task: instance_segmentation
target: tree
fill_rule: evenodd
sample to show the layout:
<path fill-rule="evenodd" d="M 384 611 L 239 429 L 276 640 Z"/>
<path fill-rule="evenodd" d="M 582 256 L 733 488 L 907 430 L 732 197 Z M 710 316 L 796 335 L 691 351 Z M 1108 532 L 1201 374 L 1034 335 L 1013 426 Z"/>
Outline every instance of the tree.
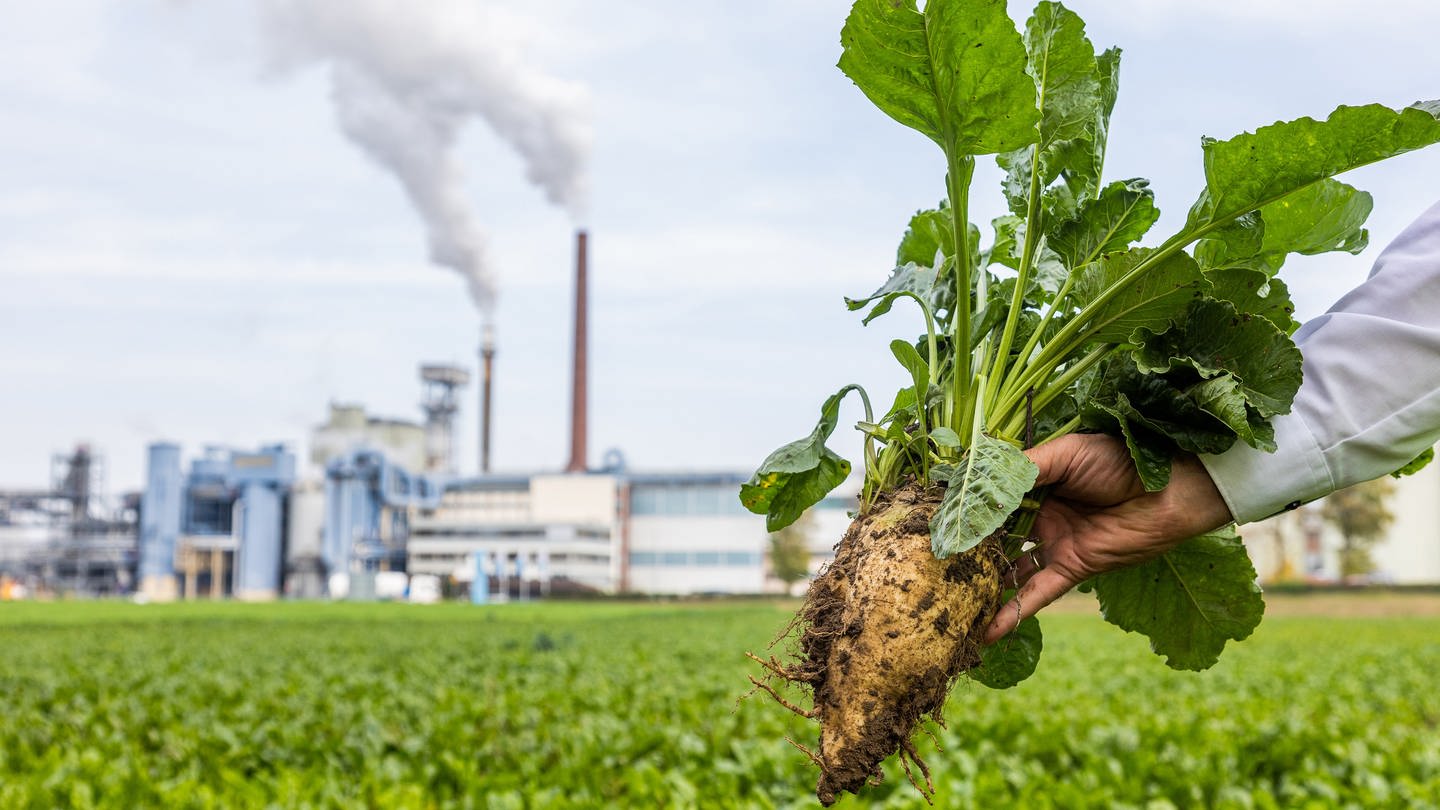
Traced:
<path fill-rule="evenodd" d="M 1336 492 L 1325 499 L 1322 509 L 1322 517 L 1338 529 L 1344 539 L 1341 550 L 1340 571 L 1342 579 L 1371 573 L 1375 568 L 1370 552 L 1374 544 L 1382 538 L 1394 519 L 1386 504 L 1394 489 L 1393 482 L 1383 478 L 1353 486 Z"/>
<path fill-rule="evenodd" d="M 770 552 L 772 573 L 775 577 L 785 583 L 787 590 L 795 583 L 810 577 L 810 557 L 809 540 L 814 524 L 813 515 L 808 511 L 795 522 L 770 535 Z"/>

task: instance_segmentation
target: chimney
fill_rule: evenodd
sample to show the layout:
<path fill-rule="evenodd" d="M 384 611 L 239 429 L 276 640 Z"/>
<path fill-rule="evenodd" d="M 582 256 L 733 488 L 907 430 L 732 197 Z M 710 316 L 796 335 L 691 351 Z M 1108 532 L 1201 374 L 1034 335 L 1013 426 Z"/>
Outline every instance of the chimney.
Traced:
<path fill-rule="evenodd" d="M 481 369 L 480 446 L 479 471 L 482 475 L 490 473 L 490 450 L 492 415 L 491 407 L 492 399 L 492 377 L 495 352 L 494 330 L 492 324 L 486 323 L 482 330 L 482 340 L 480 349 Z"/>
<path fill-rule="evenodd" d="M 587 471 L 587 413 L 588 405 L 587 386 L 588 334 L 587 325 L 587 234 L 583 229 L 576 233 L 576 273 L 571 425 L 571 450 L 566 472 L 580 473 Z"/>

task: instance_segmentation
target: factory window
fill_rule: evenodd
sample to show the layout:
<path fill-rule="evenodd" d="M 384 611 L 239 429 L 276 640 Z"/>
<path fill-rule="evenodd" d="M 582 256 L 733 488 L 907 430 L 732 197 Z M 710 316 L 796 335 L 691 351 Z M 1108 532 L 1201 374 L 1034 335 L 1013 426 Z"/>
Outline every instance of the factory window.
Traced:
<path fill-rule="evenodd" d="M 687 488 L 675 487 L 670 487 L 663 490 L 661 508 L 663 514 L 688 514 L 690 510 L 690 492 Z"/>
<path fill-rule="evenodd" d="M 634 485 L 631 491 L 631 512 L 635 515 L 741 515 L 749 514 L 739 502 L 736 487 L 727 485 L 687 485 L 678 483 L 667 485 Z"/>
<path fill-rule="evenodd" d="M 633 514 L 657 514 L 657 490 L 645 487 L 634 487 L 632 491 L 632 497 L 631 510 Z"/>
<path fill-rule="evenodd" d="M 698 551 L 693 553 L 679 552 L 630 552 L 630 562 L 632 566 L 696 567 L 718 567 L 723 566 L 734 567 L 755 566 L 761 563 L 760 553 L 743 552 Z"/>
<path fill-rule="evenodd" d="M 710 486 L 695 489 L 696 505 L 695 513 L 702 515 L 718 515 L 731 511 L 729 501 L 737 499 L 732 492 L 718 487 Z"/>
<path fill-rule="evenodd" d="M 201 535 L 228 535 L 232 533 L 232 518 L 234 507 L 233 501 L 218 499 L 192 497 L 187 502 L 187 518 L 184 529 L 187 533 Z"/>

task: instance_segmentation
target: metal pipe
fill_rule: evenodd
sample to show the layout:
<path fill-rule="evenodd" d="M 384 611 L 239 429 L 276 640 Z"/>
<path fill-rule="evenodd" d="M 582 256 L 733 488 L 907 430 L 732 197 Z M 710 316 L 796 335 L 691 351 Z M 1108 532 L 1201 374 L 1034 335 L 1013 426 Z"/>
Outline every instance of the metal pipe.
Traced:
<path fill-rule="evenodd" d="M 588 368 L 587 285 L 587 234 L 583 229 L 576 233 L 576 274 L 573 365 L 572 370 L 571 449 L 566 471 L 573 473 L 585 472 L 588 468 L 587 457 L 587 417 L 588 405 L 587 386 Z"/>
<path fill-rule="evenodd" d="M 492 397 L 492 384 L 493 362 L 495 354 L 494 331 L 492 326 L 488 323 L 483 326 L 480 354 L 482 362 L 481 381 L 481 409 L 480 474 L 487 474 L 490 470 L 490 456 L 492 413 L 491 409 Z"/>

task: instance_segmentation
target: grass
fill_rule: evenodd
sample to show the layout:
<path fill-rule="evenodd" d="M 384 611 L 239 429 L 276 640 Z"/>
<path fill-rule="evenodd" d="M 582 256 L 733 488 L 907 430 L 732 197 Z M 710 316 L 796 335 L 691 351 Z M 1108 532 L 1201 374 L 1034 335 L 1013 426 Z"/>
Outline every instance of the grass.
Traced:
<path fill-rule="evenodd" d="M 484 607 L 323 604 L 138 606 L 118 603 L 0 604 L 0 808 L 99 807 L 813 807 L 814 769 L 782 737 L 813 741 L 814 729 L 759 696 L 736 704 L 747 688 L 744 649 L 759 650 L 787 619 L 789 605 L 761 604 L 550 603 Z M 1228 650 L 1217 667 L 1201 675 L 1168 671 L 1139 638 L 1067 609 L 1046 618 L 1047 648 L 1036 678 L 1003 694 L 962 682 L 951 697 L 942 753 L 923 743 L 943 806 L 1054 807 L 1434 807 L 1440 792 L 1440 698 L 1433 681 L 1440 664 L 1440 617 L 1367 618 L 1287 615 L 1283 601 L 1252 639 Z M 923 805 L 897 771 L 850 807 Z"/>

